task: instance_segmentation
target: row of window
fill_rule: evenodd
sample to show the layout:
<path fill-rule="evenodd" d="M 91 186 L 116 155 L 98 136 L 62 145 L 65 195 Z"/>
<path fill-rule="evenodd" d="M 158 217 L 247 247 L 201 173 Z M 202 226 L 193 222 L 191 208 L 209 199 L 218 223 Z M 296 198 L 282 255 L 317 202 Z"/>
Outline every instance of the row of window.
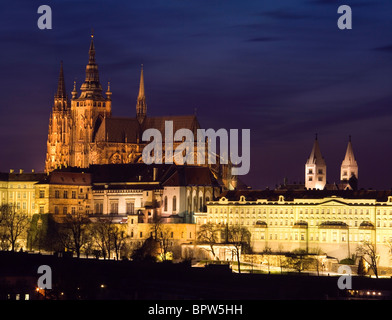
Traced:
<path fill-rule="evenodd" d="M 84 106 L 104 107 L 106 103 L 102 102 L 97 101 L 99 102 L 94 101 L 93 103 L 88 103 L 84 101 L 80 102 L 76 102 L 78 108 L 80 105 L 81 107 Z"/>
<path fill-rule="evenodd" d="M 119 204 L 118 200 L 114 201 L 110 201 L 109 206 L 109 213 L 112 214 L 119 214 Z M 135 205 L 134 201 L 126 201 L 126 214 L 135 214 Z M 95 202 L 94 208 L 96 214 L 104 214 L 104 208 L 103 201 L 97 201 L 99 202 Z"/>
<path fill-rule="evenodd" d="M 174 239 L 174 233 L 172 230 L 168 236 L 168 238 Z M 139 233 L 139 238 L 143 238 L 143 233 L 141 230 Z M 135 235 L 133 231 L 130 232 L 130 236 L 132 239 Z M 185 232 L 181 232 L 181 238 L 185 238 Z M 189 232 L 189 238 L 192 238 L 192 232 Z M 153 237 L 153 232 L 150 232 L 149 235 L 151 237 Z M 163 233 L 161 231 L 160 236 L 160 237 L 164 237 Z"/>
<path fill-rule="evenodd" d="M 328 209 L 311 208 L 309 209 L 298 209 L 298 214 L 360 214 L 370 214 L 370 209 L 334 209 L 336 208 Z M 208 210 L 209 213 L 234 213 L 247 213 L 247 214 L 251 213 L 256 214 L 256 208 L 235 208 L 233 211 L 233 208 L 229 208 L 227 212 L 227 208 L 219 208 L 215 207 L 215 208 L 210 207 Z M 277 209 L 279 208 L 258 208 L 257 211 L 258 214 L 278 214 L 282 214 L 287 213 L 294 214 L 294 209 L 283 208 Z M 392 209 L 386 210 L 388 209 L 377 209 L 376 212 L 377 215 L 383 214 L 385 215 L 387 214 L 392 215 Z"/>
<path fill-rule="evenodd" d="M 338 238 L 342 243 L 347 241 L 347 233 L 341 233 L 339 238 L 337 232 L 333 232 L 330 239 L 328 239 L 326 231 L 320 234 L 322 235 L 316 234 L 309 234 L 309 241 L 318 241 L 327 242 L 327 240 L 334 242 L 338 242 Z M 268 238 L 271 240 L 285 240 L 289 241 L 296 240 L 305 241 L 306 237 L 305 233 L 299 233 L 301 234 L 296 233 L 292 234 L 286 233 L 270 233 Z M 349 235 L 349 241 L 360 242 L 366 240 L 370 240 L 370 235 L 364 234 L 357 234 L 353 235 Z M 265 233 L 261 233 L 257 238 L 260 240 L 266 240 Z M 386 242 L 386 237 L 384 237 L 384 242 Z M 376 241 L 379 242 L 379 239 Z"/>
<path fill-rule="evenodd" d="M 235 224 L 238 225 L 248 225 L 248 226 L 260 224 L 261 220 L 249 219 L 230 219 L 228 222 L 229 225 Z M 286 219 L 278 221 L 279 220 L 269 221 L 267 220 L 269 226 L 293 226 L 295 221 Z M 347 220 L 340 220 L 345 223 L 351 227 L 358 227 L 363 220 L 353 220 L 355 221 Z M 386 222 L 388 221 L 382 221 L 378 220 L 376 223 L 376 227 L 387 227 L 392 228 L 392 221 Z M 210 218 L 209 221 L 218 224 L 226 224 L 228 219 L 223 218 Z M 309 220 L 309 226 L 317 226 L 325 221 L 319 221 Z M 202 223 L 201 219 L 199 219 L 198 224 Z M 206 223 L 206 218 L 203 222 Z"/>
<path fill-rule="evenodd" d="M 15 195 L 16 193 L 16 198 L 19 199 L 24 198 L 22 199 L 27 199 L 27 192 L 16 192 Z M 12 192 L 9 193 L 9 198 L 12 199 L 14 198 L 14 193 Z M 36 197 L 34 193 L 30 193 L 32 194 L 32 198 Z M 2 194 L 3 200 L 5 197 L 5 193 Z"/>
<path fill-rule="evenodd" d="M 62 198 L 67 199 L 69 198 L 69 194 L 68 190 L 63 190 L 62 194 Z M 45 198 L 45 190 L 41 189 L 40 191 L 39 189 L 39 198 Z M 71 190 L 71 197 L 72 199 L 76 199 L 77 197 L 77 191 L 73 190 L 72 192 Z M 53 196 L 57 199 L 61 198 L 60 197 L 60 190 L 55 190 L 55 195 Z M 80 188 L 80 193 L 83 194 L 83 190 L 84 189 Z M 88 194 L 87 193 L 84 195 L 86 199 L 88 198 Z"/>
<path fill-rule="evenodd" d="M 318 169 L 317 172 L 319 174 L 323 174 L 323 169 Z M 313 174 L 313 169 L 309 168 L 311 169 L 308 169 L 308 174 Z"/>
<path fill-rule="evenodd" d="M 204 208 L 203 203 L 203 197 L 199 197 L 199 204 L 197 200 L 198 200 L 196 196 L 194 196 L 193 199 L 193 208 L 195 212 L 198 208 L 199 211 L 203 211 Z M 172 199 L 172 211 L 175 212 L 177 211 L 177 200 L 176 196 L 173 196 Z M 164 211 L 167 212 L 168 210 L 168 198 L 166 195 L 164 198 Z M 188 197 L 188 211 L 192 211 L 191 208 L 192 204 L 191 199 L 191 197 Z M 206 203 L 210 201 L 209 197 L 206 197 L 205 200 Z"/>

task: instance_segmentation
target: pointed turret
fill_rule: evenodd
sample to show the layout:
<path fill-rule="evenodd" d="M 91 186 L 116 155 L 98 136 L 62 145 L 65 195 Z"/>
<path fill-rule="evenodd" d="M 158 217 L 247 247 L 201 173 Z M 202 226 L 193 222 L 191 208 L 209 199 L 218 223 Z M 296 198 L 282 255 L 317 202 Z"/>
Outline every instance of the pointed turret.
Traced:
<path fill-rule="evenodd" d="M 63 62 L 61 61 L 60 67 L 60 71 L 58 81 L 57 91 L 54 97 L 54 110 L 64 110 L 68 107 L 67 96 L 65 86 L 64 74 L 63 67 Z"/>
<path fill-rule="evenodd" d="M 341 182 L 350 180 L 350 178 L 354 177 L 358 180 L 358 166 L 357 162 L 355 158 L 352 144 L 351 140 L 351 136 L 349 136 L 349 139 L 348 143 L 344 160 L 342 161 L 341 168 Z"/>
<path fill-rule="evenodd" d="M 143 64 L 141 67 L 141 72 L 139 89 L 139 93 L 138 95 L 136 108 L 137 116 L 139 123 L 143 122 L 146 116 L 146 112 L 147 108 L 146 101 L 144 85 Z"/>
<path fill-rule="evenodd" d="M 308 189 L 324 189 L 326 182 L 326 164 L 321 152 L 318 141 L 317 134 L 316 136 L 311 153 L 306 163 L 305 168 L 305 187 Z"/>
<path fill-rule="evenodd" d="M 66 92 L 63 67 L 63 62 L 61 62 L 58 82 L 57 91 L 54 97 L 54 103 L 49 121 L 48 137 L 47 142 L 47 149 L 45 165 L 45 171 L 49 172 L 66 164 L 69 159 L 68 157 L 69 153 L 70 131 L 70 125 L 71 109 L 69 108 L 69 104 Z"/>
<path fill-rule="evenodd" d="M 67 97 L 66 93 L 64 76 L 63 65 L 63 61 L 61 61 L 59 78 L 58 81 L 58 86 L 57 91 L 55 97 L 58 98 L 65 98 Z"/>
<path fill-rule="evenodd" d="M 95 55 L 94 36 L 95 35 L 91 34 L 91 40 L 89 50 L 89 59 L 88 63 L 86 67 L 86 75 L 85 80 L 81 87 L 81 94 L 80 98 L 87 98 L 100 99 L 104 100 L 102 93 L 102 88 L 99 79 L 98 65 L 96 64 Z"/>

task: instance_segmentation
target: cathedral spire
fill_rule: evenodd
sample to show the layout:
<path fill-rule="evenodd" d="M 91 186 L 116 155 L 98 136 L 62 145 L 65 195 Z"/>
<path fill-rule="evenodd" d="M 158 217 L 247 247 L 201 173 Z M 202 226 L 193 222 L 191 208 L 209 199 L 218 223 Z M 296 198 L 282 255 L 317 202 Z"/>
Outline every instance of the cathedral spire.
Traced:
<path fill-rule="evenodd" d="M 141 68 L 140 83 L 139 88 L 139 92 L 137 100 L 136 110 L 137 116 L 139 123 L 143 122 L 146 116 L 146 109 L 147 109 L 145 93 L 144 84 L 143 64 L 142 63 Z"/>
<path fill-rule="evenodd" d="M 143 67 L 143 63 L 141 66 L 141 72 L 140 81 L 139 90 L 138 99 L 143 99 L 141 98 L 145 97 L 144 82 Z"/>
<path fill-rule="evenodd" d="M 349 139 L 344 159 L 342 162 L 341 169 L 341 181 L 346 181 L 350 179 L 352 177 L 356 177 L 354 178 L 358 179 L 358 166 L 357 162 L 355 158 L 352 144 L 351 140 L 351 136 L 349 136 Z"/>
<path fill-rule="evenodd" d="M 67 95 L 66 94 L 65 84 L 63 68 L 63 61 L 61 61 L 60 67 L 60 71 L 59 75 L 57 91 L 55 97 L 59 99 L 61 98 L 65 99 Z"/>
<path fill-rule="evenodd" d="M 96 54 L 94 42 L 94 35 L 92 32 L 91 36 L 91 40 L 89 50 L 89 58 L 88 63 L 86 67 L 86 75 L 85 80 L 81 87 L 81 94 L 80 98 L 92 98 L 96 99 L 96 98 L 104 100 L 102 93 L 102 88 L 99 79 L 98 65 L 96 64 L 95 55 Z"/>
<path fill-rule="evenodd" d="M 95 64 L 95 48 L 93 39 L 94 37 L 93 30 L 91 36 L 91 41 L 89 51 L 89 64 Z"/>
<path fill-rule="evenodd" d="M 325 165 L 325 162 L 323 157 L 319 146 L 317 134 L 316 133 L 315 139 L 311 153 L 307 161 L 307 164 L 314 164 L 321 165 Z"/>

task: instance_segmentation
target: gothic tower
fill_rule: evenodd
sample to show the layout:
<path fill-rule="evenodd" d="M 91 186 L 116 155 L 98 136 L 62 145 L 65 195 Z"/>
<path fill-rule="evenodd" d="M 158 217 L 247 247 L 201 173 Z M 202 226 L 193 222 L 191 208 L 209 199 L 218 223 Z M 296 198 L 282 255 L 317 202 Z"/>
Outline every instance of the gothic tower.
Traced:
<path fill-rule="evenodd" d="M 321 153 L 317 137 L 317 134 L 316 136 L 311 153 L 306 163 L 305 168 L 305 187 L 308 189 L 318 189 L 323 190 L 326 184 L 326 164 L 324 159 Z"/>
<path fill-rule="evenodd" d="M 111 117 L 111 94 L 109 85 L 106 97 L 103 96 L 102 89 L 99 79 L 98 67 L 95 60 L 95 48 L 93 38 L 91 34 L 91 41 L 89 51 L 89 59 L 86 68 L 86 75 L 85 80 L 80 89 L 81 92 L 78 98 L 76 88 L 72 91 L 71 110 L 73 122 L 72 129 L 72 137 L 73 141 L 71 151 L 71 158 L 70 165 L 78 167 L 88 167 L 89 163 L 89 145 L 93 140 L 93 133 L 97 127 L 101 124 L 103 118 L 107 117 Z"/>
<path fill-rule="evenodd" d="M 141 72 L 139 90 L 138 99 L 137 97 L 136 112 L 137 118 L 140 124 L 142 124 L 146 116 L 147 109 L 144 85 L 143 64 L 141 67 Z"/>
<path fill-rule="evenodd" d="M 357 187 L 358 171 L 358 165 L 354 155 L 353 149 L 351 141 L 351 137 L 350 135 L 348 143 L 344 160 L 342 161 L 340 179 L 342 184 L 347 184 L 346 188 L 348 187 L 351 189 L 356 189 Z"/>
<path fill-rule="evenodd" d="M 49 121 L 49 126 L 47 144 L 47 149 L 45 165 L 45 172 L 49 172 L 55 169 L 69 164 L 70 149 L 71 141 L 71 124 L 72 124 L 68 98 L 66 93 L 63 68 L 63 63 L 61 62 L 57 91 L 54 97 L 54 102 Z"/>

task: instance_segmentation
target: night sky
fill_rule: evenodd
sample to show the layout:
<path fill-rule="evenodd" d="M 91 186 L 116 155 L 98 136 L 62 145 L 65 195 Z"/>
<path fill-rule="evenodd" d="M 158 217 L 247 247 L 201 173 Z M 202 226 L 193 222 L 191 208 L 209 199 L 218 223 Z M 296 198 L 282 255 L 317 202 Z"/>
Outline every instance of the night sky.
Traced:
<path fill-rule="evenodd" d="M 294 0 L 258 1 L 223 0 L 97 1 L 67 0 L 49 1 L 2 1 L 0 13 L 0 170 L 18 169 L 43 171 L 49 118 L 61 63 L 63 59 L 68 96 L 76 79 L 78 91 L 84 79 L 92 27 L 102 87 L 106 90 L 107 82 L 111 82 L 113 116 L 134 116 L 140 73 L 140 65 L 144 63 L 144 72 L 148 115 L 180 115 L 197 113 L 202 128 L 251 129 L 251 171 L 243 180 L 254 188 L 276 187 L 286 176 L 289 182 L 304 182 L 304 164 L 310 153 L 316 132 L 327 167 L 328 183 L 338 182 L 341 164 L 350 134 L 359 168 L 359 187 L 389 189 L 392 183 L 392 0 Z M 41 30 L 37 27 L 38 7 L 44 4 L 50 5 L 53 12 L 53 30 Z M 339 30 L 337 8 L 342 4 L 351 5 L 353 17 L 353 30 Z"/>

